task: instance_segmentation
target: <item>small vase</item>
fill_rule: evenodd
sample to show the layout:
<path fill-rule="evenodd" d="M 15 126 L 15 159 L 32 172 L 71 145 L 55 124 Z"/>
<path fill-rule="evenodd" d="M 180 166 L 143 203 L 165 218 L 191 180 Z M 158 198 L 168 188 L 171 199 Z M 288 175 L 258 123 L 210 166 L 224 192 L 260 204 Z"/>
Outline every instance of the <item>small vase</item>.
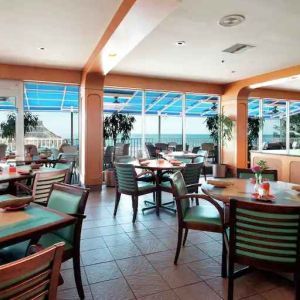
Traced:
<path fill-rule="evenodd" d="M 258 194 L 260 186 L 262 182 L 262 174 L 255 174 L 255 177 L 256 181 L 254 187 L 254 193 L 257 193 Z"/>

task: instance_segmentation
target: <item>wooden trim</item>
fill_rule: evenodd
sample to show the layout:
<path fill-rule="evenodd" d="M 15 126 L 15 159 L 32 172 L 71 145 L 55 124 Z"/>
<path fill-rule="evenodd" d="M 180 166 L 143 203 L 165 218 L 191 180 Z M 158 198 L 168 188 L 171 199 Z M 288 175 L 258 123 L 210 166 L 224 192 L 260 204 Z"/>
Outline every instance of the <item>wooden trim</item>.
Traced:
<path fill-rule="evenodd" d="M 0 79 L 18 80 L 25 81 L 35 81 L 48 82 L 70 84 L 74 84 L 79 85 L 81 81 L 81 77 L 82 73 L 80 70 L 71 70 L 66 69 L 50 68 L 30 66 L 18 65 L 0 64 Z"/>
<path fill-rule="evenodd" d="M 224 86 L 220 84 L 216 84 L 203 82 L 192 81 L 176 80 L 165 78 L 150 77 L 140 76 L 127 75 L 113 73 L 106 75 L 104 85 L 107 86 L 114 87 L 127 88 L 147 90 L 153 90 L 166 91 L 198 93 L 218 95 L 222 95 L 224 91 Z"/>

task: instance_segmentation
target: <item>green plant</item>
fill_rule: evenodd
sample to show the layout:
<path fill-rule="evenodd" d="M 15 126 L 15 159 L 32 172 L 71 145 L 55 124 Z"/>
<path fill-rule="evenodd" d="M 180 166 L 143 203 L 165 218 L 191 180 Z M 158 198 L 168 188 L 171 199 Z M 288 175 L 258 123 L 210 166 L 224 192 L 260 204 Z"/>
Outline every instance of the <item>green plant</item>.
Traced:
<path fill-rule="evenodd" d="M 6 138 L 11 141 L 11 140 L 15 138 L 16 124 L 16 115 L 15 113 L 11 113 L 7 115 L 7 120 L 3 122 L 0 123 L 1 135 L 2 138 Z M 37 127 L 38 123 L 38 116 L 33 114 L 29 112 L 25 112 L 24 115 L 24 135 L 28 132 Z"/>
<path fill-rule="evenodd" d="M 130 138 L 130 134 L 132 129 L 133 129 L 133 125 L 135 121 L 135 119 L 133 116 L 121 114 L 121 113 L 116 112 L 108 116 L 106 116 L 104 120 L 103 132 L 103 136 L 105 140 L 109 139 L 110 137 L 113 141 L 114 151 L 113 155 L 113 159 L 114 161 L 117 139 L 120 138 L 123 143 Z"/>
<path fill-rule="evenodd" d="M 259 136 L 259 132 L 262 125 L 262 119 L 258 117 L 248 117 L 248 149 L 249 151 L 253 149 L 254 149 L 255 145 L 257 145 Z"/>
<path fill-rule="evenodd" d="M 207 128 L 210 132 L 210 136 L 214 142 L 214 143 L 218 145 L 222 145 L 222 146 L 226 144 L 226 141 L 230 141 L 232 138 L 233 121 L 228 117 L 223 114 L 215 114 L 217 115 L 207 117 L 206 122 L 206 126 Z"/>

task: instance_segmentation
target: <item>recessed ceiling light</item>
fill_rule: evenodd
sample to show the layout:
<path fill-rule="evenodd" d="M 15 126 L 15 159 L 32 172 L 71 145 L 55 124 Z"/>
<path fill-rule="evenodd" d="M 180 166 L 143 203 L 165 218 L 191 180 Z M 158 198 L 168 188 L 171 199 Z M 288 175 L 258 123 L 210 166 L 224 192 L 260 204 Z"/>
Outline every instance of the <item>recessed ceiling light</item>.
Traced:
<path fill-rule="evenodd" d="M 184 41 L 177 41 L 176 44 L 176 46 L 185 46 L 186 44 L 186 42 Z"/>
<path fill-rule="evenodd" d="M 224 27 L 229 27 L 236 26 L 240 24 L 245 20 L 245 16 L 238 14 L 231 14 L 233 15 L 229 15 L 222 17 L 220 21 L 219 22 L 220 25 Z"/>
<path fill-rule="evenodd" d="M 45 49 L 44 47 L 39 47 L 38 49 L 42 51 L 46 50 Z"/>
<path fill-rule="evenodd" d="M 111 53 L 109 53 L 108 56 L 112 58 L 115 58 L 117 55 L 117 53 L 113 52 Z"/>

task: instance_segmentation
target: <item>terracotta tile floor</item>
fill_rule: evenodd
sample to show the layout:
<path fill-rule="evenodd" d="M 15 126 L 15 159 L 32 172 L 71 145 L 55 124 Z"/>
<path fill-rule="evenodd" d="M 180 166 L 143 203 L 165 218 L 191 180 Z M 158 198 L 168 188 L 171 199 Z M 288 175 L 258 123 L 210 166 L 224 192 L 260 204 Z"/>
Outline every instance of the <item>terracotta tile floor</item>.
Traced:
<path fill-rule="evenodd" d="M 83 225 L 81 249 L 82 275 L 86 299 L 124 300 L 128 299 L 161 300 L 171 300 L 176 299 L 193 300 L 226 299 L 227 280 L 220 277 L 221 268 L 220 264 L 221 244 L 221 238 L 220 234 L 190 231 L 186 247 L 182 249 L 177 267 L 173 263 L 177 239 L 177 220 L 175 215 L 161 211 L 160 218 L 153 212 L 147 212 L 143 216 L 141 209 L 144 200 L 152 196 L 141 197 L 139 203 L 139 212 L 136 224 L 131 224 L 132 214 L 131 201 L 129 197 L 122 196 L 117 216 L 113 219 L 114 199 L 114 189 L 104 187 L 102 192 L 91 191 L 86 210 L 87 217 Z M 293 285 L 287 280 L 275 275 L 260 271 L 257 271 L 235 280 L 235 299 L 262 300 L 288 300 L 294 297 Z M 62 272 L 65 282 L 59 289 L 58 299 L 78 299 L 74 281 L 71 261 L 64 263 Z M 163 199 L 170 200 L 170 195 L 163 193 Z"/>

